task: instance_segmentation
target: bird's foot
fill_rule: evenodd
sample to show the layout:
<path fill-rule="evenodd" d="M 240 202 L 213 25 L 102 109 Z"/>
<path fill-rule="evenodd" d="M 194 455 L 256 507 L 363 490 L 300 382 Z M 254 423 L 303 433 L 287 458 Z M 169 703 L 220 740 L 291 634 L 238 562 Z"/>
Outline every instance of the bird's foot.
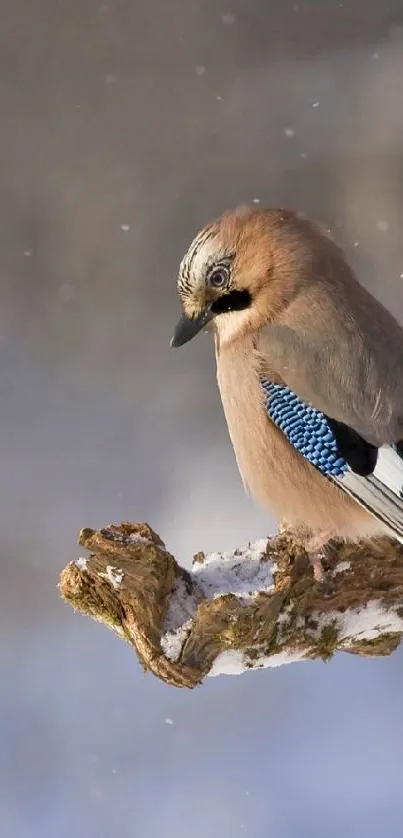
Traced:
<path fill-rule="evenodd" d="M 322 561 L 325 555 L 323 551 L 319 551 L 314 553 L 310 552 L 308 555 L 310 562 L 313 568 L 314 579 L 318 582 L 322 582 L 325 577 L 325 572 L 323 568 Z"/>
<path fill-rule="evenodd" d="M 317 582 L 323 582 L 326 576 L 326 572 L 323 568 L 322 560 L 329 556 L 330 545 L 329 543 L 332 537 L 331 533 L 326 532 L 309 538 L 305 543 L 304 547 L 313 568 L 314 577 Z"/>

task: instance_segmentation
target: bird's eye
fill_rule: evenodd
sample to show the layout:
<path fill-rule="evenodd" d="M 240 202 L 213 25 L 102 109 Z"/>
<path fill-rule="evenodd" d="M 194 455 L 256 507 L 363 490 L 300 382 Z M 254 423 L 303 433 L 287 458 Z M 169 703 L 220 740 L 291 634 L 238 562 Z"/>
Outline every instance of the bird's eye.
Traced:
<path fill-rule="evenodd" d="M 220 266 L 212 270 L 208 277 L 208 284 L 212 287 L 218 289 L 224 288 L 228 285 L 229 281 L 229 269 L 225 266 Z"/>

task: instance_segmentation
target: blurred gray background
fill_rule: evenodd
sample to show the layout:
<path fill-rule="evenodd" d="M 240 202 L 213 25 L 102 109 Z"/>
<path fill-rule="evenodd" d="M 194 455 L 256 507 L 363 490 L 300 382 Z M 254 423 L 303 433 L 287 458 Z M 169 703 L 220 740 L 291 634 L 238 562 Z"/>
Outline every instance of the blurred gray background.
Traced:
<path fill-rule="evenodd" d="M 0 0 L 0 264 L 1 465 L 0 712 L 0 835 L 12 838 L 108 838 L 115 835 L 162 837 L 272 838 L 403 835 L 402 652 L 379 661 L 340 656 L 329 664 L 308 663 L 231 678 L 210 679 L 197 692 L 179 692 L 142 673 L 130 649 L 106 630 L 75 614 L 60 601 L 56 585 L 61 567 L 78 555 L 75 538 L 80 526 L 100 526 L 125 519 L 149 521 L 184 564 L 198 550 L 229 548 L 273 531 L 273 527 L 244 495 L 221 412 L 210 339 L 204 335 L 179 352 L 169 351 L 169 340 L 179 309 L 174 286 L 179 262 L 193 234 L 211 217 L 240 201 L 292 206 L 328 225 L 353 262 L 362 280 L 403 319 L 403 244 L 400 231 L 403 206 L 403 0 L 123 0 Z"/>

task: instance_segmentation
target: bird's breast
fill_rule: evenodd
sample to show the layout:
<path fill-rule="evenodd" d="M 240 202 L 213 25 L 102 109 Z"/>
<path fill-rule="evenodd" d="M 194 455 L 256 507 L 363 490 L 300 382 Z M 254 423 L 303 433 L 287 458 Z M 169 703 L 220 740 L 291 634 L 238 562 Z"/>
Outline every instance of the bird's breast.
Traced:
<path fill-rule="evenodd" d="M 353 500 L 324 477 L 290 442 L 282 431 L 268 417 L 265 405 L 265 395 L 261 383 L 262 360 L 254 346 L 252 338 L 246 337 L 241 341 L 222 347 L 217 352 L 217 379 L 224 411 L 239 470 L 245 487 L 263 507 L 280 519 L 286 519 L 290 525 L 307 527 L 314 531 L 323 530 L 324 526 L 340 537 L 360 537 L 366 529 L 369 535 L 374 526 L 374 519 Z"/>

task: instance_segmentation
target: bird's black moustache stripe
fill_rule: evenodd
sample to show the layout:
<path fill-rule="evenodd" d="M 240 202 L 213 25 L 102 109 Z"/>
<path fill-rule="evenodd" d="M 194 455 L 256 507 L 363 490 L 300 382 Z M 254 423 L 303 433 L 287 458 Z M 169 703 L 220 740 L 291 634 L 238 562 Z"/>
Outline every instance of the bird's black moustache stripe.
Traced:
<path fill-rule="evenodd" d="M 239 291 L 235 290 L 216 299 L 211 306 L 211 310 L 214 314 L 218 314 L 233 311 L 239 311 L 248 308 L 251 304 L 252 298 L 248 291 L 244 290 Z"/>

